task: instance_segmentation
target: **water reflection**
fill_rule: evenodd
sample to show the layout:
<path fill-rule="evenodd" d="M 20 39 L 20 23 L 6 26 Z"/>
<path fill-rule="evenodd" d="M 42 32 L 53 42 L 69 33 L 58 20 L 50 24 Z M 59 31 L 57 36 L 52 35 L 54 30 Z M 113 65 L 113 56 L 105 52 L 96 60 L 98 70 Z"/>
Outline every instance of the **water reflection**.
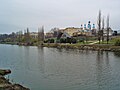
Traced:
<path fill-rule="evenodd" d="M 24 49 L 23 54 L 24 52 L 23 56 L 24 60 L 23 62 L 25 65 L 25 69 L 26 67 L 29 71 L 30 69 L 30 60 L 29 62 L 30 58 L 30 50 L 29 52 L 30 47 L 29 46 L 27 47 L 27 46 L 22 48 Z M 26 59 L 26 60 L 25 61 L 25 59 Z"/>
<path fill-rule="evenodd" d="M 114 54 L 116 57 L 120 57 L 120 52 L 114 52 Z"/>
<path fill-rule="evenodd" d="M 11 77 L 15 80 L 14 81 L 21 84 L 21 83 L 28 87 L 32 90 L 120 90 L 120 69 L 119 71 L 120 65 L 120 58 L 119 53 L 98 51 L 78 50 L 68 49 L 63 49 L 35 47 L 24 47 L 14 46 L 0 45 L 0 66 L 4 68 L 9 67 L 7 68 L 11 67 L 12 71 Z M 3 51 L 7 51 L 4 55 Z M 14 50 L 14 52 L 10 52 Z"/>
<path fill-rule="evenodd" d="M 38 56 L 37 54 L 38 58 L 37 60 L 39 71 L 40 69 L 41 73 L 44 73 L 45 72 L 44 68 L 45 69 L 44 56 L 44 48 L 42 47 L 38 47 L 37 51 L 38 49 Z"/>
<path fill-rule="evenodd" d="M 106 56 L 106 61 L 105 59 L 107 66 L 111 65 L 109 63 L 109 52 L 107 51 L 105 52 Z"/>
<path fill-rule="evenodd" d="M 112 84 L 111 79 L 111 67 L 109 63 L 109 53 L 107 52 L 99 51 L 97 52 L 96 65 L 96 77 L 98 88 L 98 90 L 109 90 L 110 89 Z"/>

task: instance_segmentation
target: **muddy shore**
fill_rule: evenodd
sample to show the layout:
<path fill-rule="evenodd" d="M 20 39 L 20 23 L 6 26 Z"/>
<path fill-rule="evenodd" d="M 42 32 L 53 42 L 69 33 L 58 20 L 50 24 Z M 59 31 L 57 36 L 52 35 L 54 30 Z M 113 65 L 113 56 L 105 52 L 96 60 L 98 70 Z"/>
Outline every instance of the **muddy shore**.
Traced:
<path fill-rule="evenodd" d="M 8 79 L 5 78 L 5 74 L 6 75 L 11 73 L 11 70 L 6 70 L 0 69 L 0 90 L 31 90 L 29 88 L 23 87 L 23 86 L 19 84 L 15 84 L 11 83 Z"/>
<path fill-rule="evenodd" d="M 120 46 L 109 45 L 105 44 L 100 45 L 98 44 L 90 45 L 86 45 L 72 44 L 59 44 L 55 43 L 57 44 L 51 43 L 53 44 L 49 43 L 46 43 L 41 46 L 45 47 L 49 47 L 56 48 L 60 48 L 73 49 L 85 50 L 89 50 L 100 51 L 109 51 L 118 52 L 116 51 L 120 52 Z"/>

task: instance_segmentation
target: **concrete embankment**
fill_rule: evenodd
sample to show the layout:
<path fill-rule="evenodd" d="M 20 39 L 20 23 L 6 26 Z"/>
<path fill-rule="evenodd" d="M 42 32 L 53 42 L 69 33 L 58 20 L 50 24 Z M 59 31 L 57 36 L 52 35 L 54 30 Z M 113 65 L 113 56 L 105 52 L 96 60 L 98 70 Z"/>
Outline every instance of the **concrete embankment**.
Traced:
<path fill-rule="evenodd" d="M 53 44 L 49 43 L 47 44 L 43 44 L 43 47 L 47 47 L 60 48 L 74 49 L 85 50 L 89 50 L 102 51 L 120 51 L 120 46 L 108 45 L 105 44 L 101 45 L 97 44 L 99 45 L 95 44 L 97 45 L 86 45 L 72 44 L 59 44 L 55 43 L 57 44 L 51 43 Z"/>
<path fill-rule="evenodd" d="M 26 88 L 19 84 L 13 84 L 10 82 L 9 81 L 9 80 L 4 77 L 6 75 L 11 73 L 11 70 L 6 70 L 0 69 L 0 90 L 31 90 L 27 88 Z"/>

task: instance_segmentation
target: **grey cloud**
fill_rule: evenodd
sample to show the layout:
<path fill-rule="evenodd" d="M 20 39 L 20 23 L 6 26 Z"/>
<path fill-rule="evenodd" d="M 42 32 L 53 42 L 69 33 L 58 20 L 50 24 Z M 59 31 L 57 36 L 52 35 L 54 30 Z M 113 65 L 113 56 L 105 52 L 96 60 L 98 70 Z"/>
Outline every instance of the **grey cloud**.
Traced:
<path fill-rule="evenodd" d="M 13 27 L 19 27 L 23 28 L 24 27 L 28 27 L 37 28 L 43 25 L 45 26 L 46 32 L 50 30 L 51 28 L 55 27 L 64 28 L 62 27 L 73 26 L 80 27 L 80 24 L 85 23 L 89 20 L 91 20 L 91 22 L 96 23 L 96 21 L 99 9 L 103 10 L 102 11 L 102 15 L 104 15 L 106 16 L 109 12 L 110 16 L 111 27 L 115 29 L 119 29 L 119 25 L 120 21 L 119 17 L 120 13 L 119 11 L 120 5 L 119 7 L 120 1 L 118 0 L 48 0 L 50 1 L 46 0 L 1 0 L 0 3 L 0 11 L 3 13 L 0 13 L 0 23 L 4 23 L 7 25 L 9 25 L 8 29 L 6 28 L 5 27 L 4 31 L 9 32 L 10 24 L 12 28 Z M 2 30 L 1 33 L 3 32 Z M 16 30 L 17 32 L 17 29 Z"/>

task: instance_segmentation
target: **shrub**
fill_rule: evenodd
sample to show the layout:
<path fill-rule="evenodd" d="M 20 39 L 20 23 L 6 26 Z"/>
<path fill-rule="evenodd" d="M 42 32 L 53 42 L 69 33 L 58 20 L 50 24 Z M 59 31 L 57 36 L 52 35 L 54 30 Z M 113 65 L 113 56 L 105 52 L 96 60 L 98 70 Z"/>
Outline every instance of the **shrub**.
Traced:
<path fill-rule="evenodd" d="M 60 41 L 60 43 L 66 43 L 66 39 L 65 38 L 61 38 Z"/>
<path fill-rule="evenodd" d="M 77 40 L 74 38 L 72 38 L 71 43 L 75 44 L 76 42 L 77 44 Z"/>
<path fill-rule="evenodd" d="M 43 43 L 54 43 L 55 40 L 53 39 L 48 39 L 43 41 L 45 42 Z"/>
<path fill-rule="evenodd" d="M 66 43 L 71 43 L 71 38 L 67 37 L 66 39 Z"/>
<path fill-rule="evenodd" d="M 54 39 L 50 39 L 50 43 L 54 43 Z"/>
<path fill-rule="evenodd" d="M 120 39 L 116 39 L 115 41 L 115 45 L 118 46 L 120 46 Z"/>
<path fill-rule="evenodd" d="M 44 40 L 44 43 L 47 43 L 48 41 L 49 40 Z"/>
<path fill-rule="evenodd" d="M 84 38 L 82 38 L 78 40 L 80 41 L 78 42 L 84 42 Z"/>

